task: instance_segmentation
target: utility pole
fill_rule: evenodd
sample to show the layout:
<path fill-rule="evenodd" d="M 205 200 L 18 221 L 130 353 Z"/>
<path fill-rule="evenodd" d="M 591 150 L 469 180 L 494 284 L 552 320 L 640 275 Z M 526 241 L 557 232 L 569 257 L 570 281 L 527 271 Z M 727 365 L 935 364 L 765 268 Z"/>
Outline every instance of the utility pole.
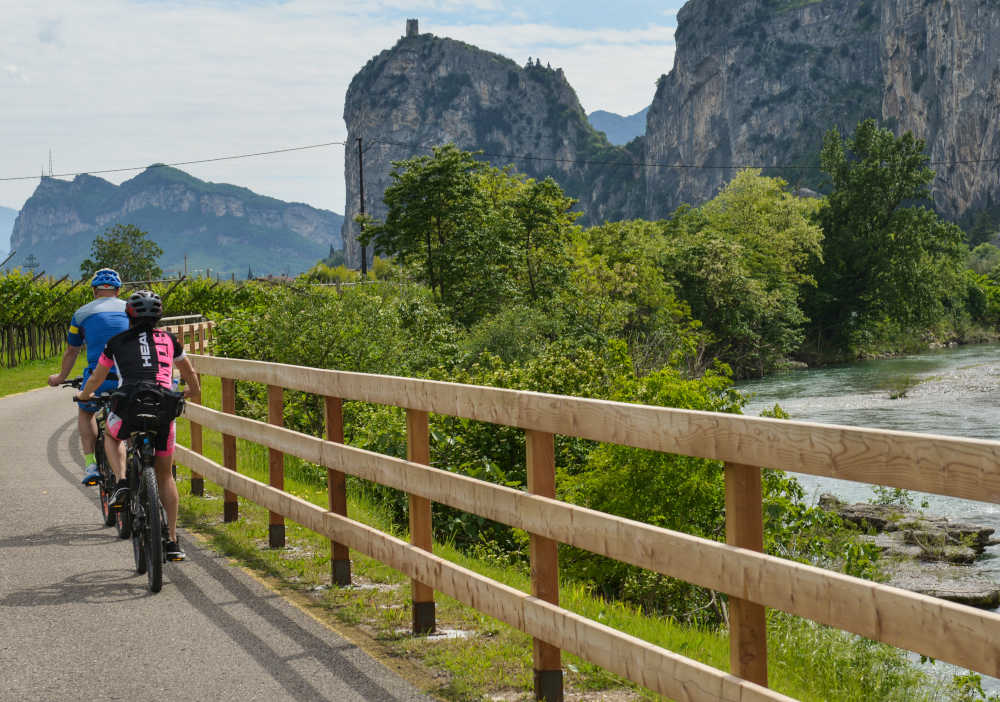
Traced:
<path fill-rule="evenodd" d="M 359 213 L 363 219 L 365 212 L 365 204 L 364 193 L 362 137 L 357 137 L 358 147 L 359 188 L 360 202 Z M 362 281 L 366 279 L 367 275 L 367 254 L 366 247 L 363 243 L 361 246 L 361 275 Z"/>

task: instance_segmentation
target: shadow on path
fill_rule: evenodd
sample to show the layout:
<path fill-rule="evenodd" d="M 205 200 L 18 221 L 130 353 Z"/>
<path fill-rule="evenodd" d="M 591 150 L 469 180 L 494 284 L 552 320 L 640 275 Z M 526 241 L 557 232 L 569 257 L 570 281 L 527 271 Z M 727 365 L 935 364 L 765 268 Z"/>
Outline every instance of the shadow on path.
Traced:
<path fill-rule="evenodd" d="M 51 546 L 67 546 L 71 547 L 90 546 L 121 541 L 112 527 L 104 527 L 100 525 L 82 524 L 62 524 L 47 528 L 40 532 L 33 534 L 11 536 L 4 538 L 0 538 L 0 549 L 15 548 L 31 548 Z"/>
<path fill-rule="evenodd" d="M 109 602 L 117 602 L 137 599 L 150 595 L 144 581 L 137 581 L 133 571 L 120 569 L 95 571 L 72 575 L 61 582 L 13 592 L 0 599 L 0 607 L 28 607 L 62 605 L 94 604 L 103 605 Z"/>
<path fill-rule="evenodd" d="M 192 548 L 188 559 L 204 570 L 232 596 L 234 602 L 247 606 L 272 627 L 301 647 L 303 652 L 288 656 L 280 654 L 243 622 L 232 615 L 221 605 L 209 602 L 202 591 L 184 572 L 183 567 L 171 568 L 171 579 L 189 603 L 235 642 L 296 699 L 325 700 L 343 699 L 327 696 L 287 663 L 295 659 L 312 659 L 317 666 L 324 669 L 365 700 L 399 700 L 413 697 L 398 697 L 368 676 L 368 672 L 360 669 L 345 653 L 357 649 L 347 641 L 334 645 L 313 633 L 301 623 L 289 617 L 287 604 L 275 593 L 268 591 L 260 592 L 249 586 L 210 555 Z M 304 618 L 309 616 L 296 610 L 296 614 Z M 308 619 L 311 626 L 323 626 Z M 280 610 L 277 603 L 285 604 Z"/>

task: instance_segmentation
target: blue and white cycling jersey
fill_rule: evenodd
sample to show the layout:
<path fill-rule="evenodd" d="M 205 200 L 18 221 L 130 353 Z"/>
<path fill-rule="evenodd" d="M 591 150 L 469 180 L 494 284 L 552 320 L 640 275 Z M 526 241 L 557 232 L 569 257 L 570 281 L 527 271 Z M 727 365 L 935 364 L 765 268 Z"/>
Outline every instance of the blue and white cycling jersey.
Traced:
<path fill-rule="evenodd" d="M 126 311 L 126 302 L 116 297 L 103 297 L 95 299 L 79 308 L 72 317 L 66 342 L 71 346 L 78 347 L 86 343 L 87 367 L 83 374 L 86 379 L 92 373 L 108 340 L 119 333 L 129 328 L 129 321 Z"/>

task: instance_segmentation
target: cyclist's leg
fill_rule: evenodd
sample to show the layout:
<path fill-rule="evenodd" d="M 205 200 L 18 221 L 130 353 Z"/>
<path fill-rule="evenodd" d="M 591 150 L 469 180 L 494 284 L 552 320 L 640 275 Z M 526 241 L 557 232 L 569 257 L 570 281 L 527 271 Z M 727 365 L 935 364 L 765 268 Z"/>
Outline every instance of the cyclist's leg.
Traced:
<path fill-rule="evenodd" d="M 126 476 L 126 447 L 124 441 L 118 437 L 128 437 L 130 433 L 121 418 L 112 412 L 108 414 L 106 422 L 105 443 L 105 451 L 107 459 L 117 480 L 116 488 L 109 501 L 109 507 L 113 509 L 120 509 L 124 504 L 129 492 Z"/>
<path fill-rule="evenodd" d="M 98 428 L 95 415 L 99 408 L 97 402 L 90 401 L 78 403 L 78 428 L 81 440 L 81 444 L 85 458 L 85 475 L 82 483 L 95 486 L 101 476 L 96 466 L 95 453 L 95 447 L 98 434 Z M 101 394 L 111 392 L 117 387 L 118 383 L 117 379 L 104 381 L 96 390 L 94 394 Z M 84 381 L 89 376 L 89 372 L 84 372 Z"/>
<path fill-rule="evenodd" d="M 82 402 L 78 409 L 78 428 L 81 441 L 81 445 L 85 458 L 84 475 L 81 482 L 85 485 L 96 485 L 100 479 L 100 475 L 95 456 L 95 447 L 97 435 L 97 426 L 94 414 L 97 408 L 84 407 Z"/>
<path fill-rule="evenodd" d="M 173 459 L 175 433 L 176 429 L 175 423 L 171 421 L 166 440 L 158 439 L 155 460 L 155 467 L 160 499 L 166 513 L 170 541 L 177 542 L 176 529 L 178 511 L 179 497 L 176 484 L 171 470 Z"/>
<path fill-rule="evenodd" d="M 78 428 L 80 436 L 82 449 L 85 456 L 94 453 L 95 444 L 97 435 L 97 426 L 94 414 L 96 407 L 92 410 L 85 409 L 81 406 L 78 410 Z"/>
<path fill-rule="evenodd" d="M 93 454 L 97 435 L 97 426 L 94 414 L 99 407 L 93 402 L 84 402 L 78 404 L 78 428 L 83 452 L 85 456 L 89 456 Z M 82 377 L 85 384 L 90 375 L 90 369 L 84 369 Z"/>
<path fill-rule="evenodd" d="M 126 466 L 125 462 L 126 448 L 124 441 L 118 438 L 121 433 L 123 421 L 113 413 L 109 413 L 106 421 L 105 444 L 105 452 L 109 463 L 116 478 L 120 481 L 124 480 L 126 476 Z"/>

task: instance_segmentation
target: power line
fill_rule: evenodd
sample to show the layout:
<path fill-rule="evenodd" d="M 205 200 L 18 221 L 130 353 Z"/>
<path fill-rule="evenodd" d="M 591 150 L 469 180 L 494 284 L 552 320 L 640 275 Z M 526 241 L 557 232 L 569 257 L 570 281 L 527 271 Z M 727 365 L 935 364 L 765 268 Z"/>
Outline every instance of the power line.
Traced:
<path fill-rule="evenodd" d="M 232 160 L 283 153 L 327 147 L 337 145 L 343 146 L 346 142 L 326 142 L 318 144 L 284 148 L 258 152 L 177 162 L 169 163 L 160 163 L 144 166 L 110 169 L 84 171 L 78 172 L 53 174 L 49 172 L 49 177 L 75 177 L 81 175 L 90 175 L 145 170 L 149 168 L 168 167 L 191 165 L 228 160 Z M 17 177 L 0 177 L 0 182 L 38 179 L 38 176 L 21 176 Z"/>
<path fill-rule="evenodd" d="M 814 164 L 809 165 L 799 164 L 743 164 L 709 165 L 637 161 L 610 161 L 545 157 L 504 153 L 480 152 L 483 156 L 515 160 L 594 165 L 667 168 L 674 169 L 709 170 L 775 169 L 821 170 L 822 166 Z M 927 161 L 928 166 L 964 165 L 1000 162 L 1000 157 L 946 161 Z M 381 139 L 373 139 L 371 146 L 378 144 L 424 149 L 430 151 L 441 146 L 441 144 L 432 145 L 413 142 L 398 142 Z"/>
<path fill-rule="evenodd" d="M 601 160 L 546 157 L 526 154 L 501 153 L 478 151 L 484 157 L 521 161 L 637 168 L 642 167 L 687 170 L 732 170 L 755 169 L 821 170 L 823 166 L 812 164 L 739 164 L 707 165 L 628 160 Z M 345 146 L 347 142 L 333 141 L 316 144 L 241 154 L 125 168 L 94 170 L 54 174 L 50 172 L 49 177 L 69 177 L 145 170 L 149 168 L 183 166 L 263 156 L 335 146 Z M 395 141 L 375 137 L 363 148 L 364 153 L 378 144 L 431 151 L 442 145 Z M 944 166 L 1000 163 L 1000 157 L 977 159 L 928 161 L 927 166 Z M 37 174 L 32 176 L 0 177 L 0 182 L 6 182 L 38 179 Z"/>

